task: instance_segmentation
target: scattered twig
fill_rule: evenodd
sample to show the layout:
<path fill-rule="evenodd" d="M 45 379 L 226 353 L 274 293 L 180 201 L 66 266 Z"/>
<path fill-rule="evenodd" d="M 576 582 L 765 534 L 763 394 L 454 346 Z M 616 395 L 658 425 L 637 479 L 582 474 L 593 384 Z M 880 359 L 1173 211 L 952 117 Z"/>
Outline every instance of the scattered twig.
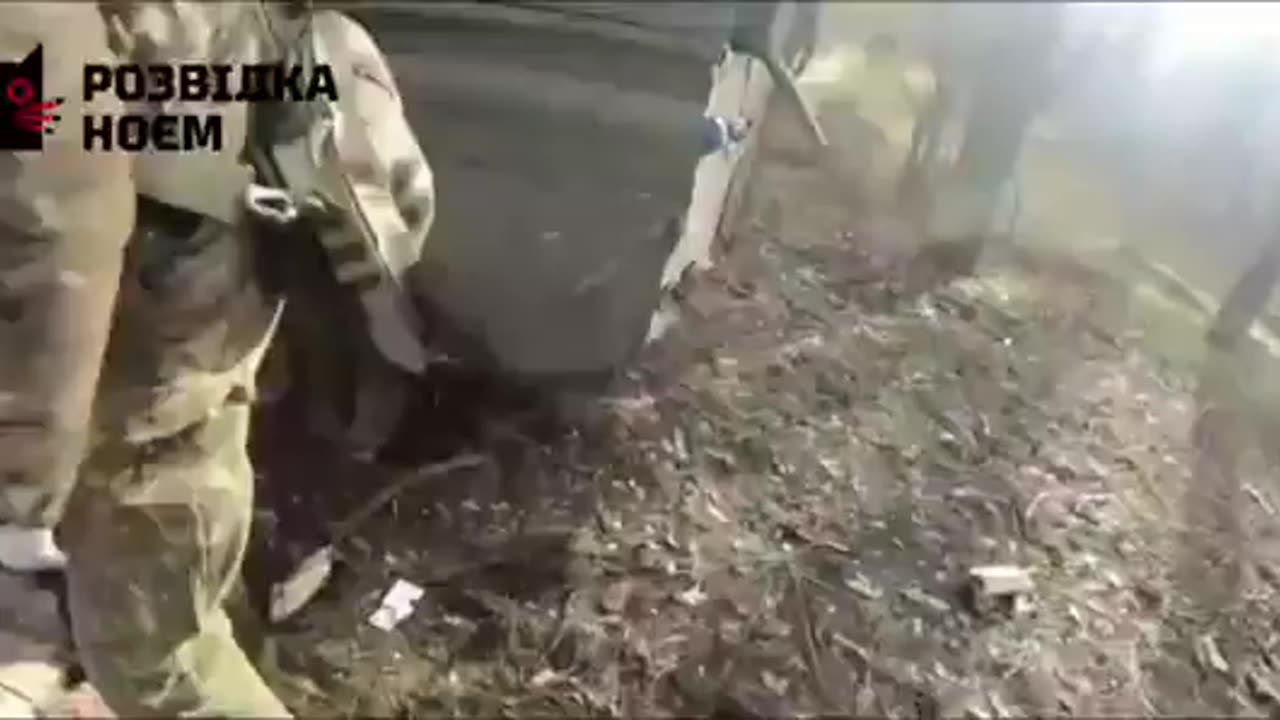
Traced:
<path fill-rule="evenodd" d="M 790 523 L 783 523 L 780 529 L 784 539 L 802 543 L 812 548 L 824 550 L 856 559 L 857 554 L 853 549 L 838 542 L 813 537 L 798 527 Z"/>
<path fill-rule="evenodd" d="M 549 667 L 549 658 L 559 644 L 567 635 L 569 606 L 575 593 L 571 590 L 567 590 L 561 594 L 557 608 L 555 624 L 549 634 L 550 638 L 543 648 L 540 654 L 540 666 Z"/>
<path fill-rule="evenodd" d="M 999 675 L 999 681 L 1003 683 L 1016 675 L 1024 672 L 1030 668 L 1032 659 L 1040 654 L 1040 650 L 1036 649 L 1034 650 L 1022 650 L 1008 663 L 1008 667 Z"/>
<path fill-rule="evenodd" d="M 815 689 L 823 702 L 827 711 L 835 711 L 841 707 L 827 684 L 825 669 L 819 658 L 816 645 L 814 624 L 809 612 L 807 597 L 802 586 L 803 578 L 793 572 L 790 576 L 797 618 L 800 622 L 799 634 L 802 641 L 801 650 Z"/>
<path fill-rule="evenodd" d="M 270 617 L 275 623 L 287 619 L 312 600 L 331 578 L 335 556 L 339 556 L 339 545 L 386 504 L 393 501 L 406 489 L 416 483 L 461 469 L 480 465 L 488 459 L 484 456 L 471 454 L 458 456 L 449 460 L 420 467 L 396 477 L 372 497 L 354 511 L 330 526 L 329 541 L 310 553 L 285 577 L 271 586 Z"/>
<path fill-rule="evenodd" d="M 330 526 L 330 544 L 336 544 L 357 529 L 388 503 L 415 484 L 463 469 L 481 466 L 490 460 L 487 456 L 478 454 L 465 454 L 443 461 L 422 466 L 399 475 L 359 507 Z"/>
<path fill-rule="evenodd" d="M 1148 715 L 1153 717 L 1157 714 L 1157 710 L 1143 681 L 1144 675 L 1139 650 L 1139 643 L 1135 641 L 1129 644 L 1128 660 L 1129 670 L 1137 695 Z"/>
<path fill-rule="evenodd" d="M 1253 499 L 1268 516 L 1274 517 L 1277 514 L 1275 509 L 1264 495 L 1255 487 L 1249 483 L 1243 483 L 1243 490 Z"/>
<path fill-rule="evenodd" d="M 1027 505 L 1021 514 L 1021 526 L 1023 529 L 1030 527 L 1030 523 L 1035 513 L 1042 501 L 1054 493 L 1048 490 L 1037 493 Z"/>

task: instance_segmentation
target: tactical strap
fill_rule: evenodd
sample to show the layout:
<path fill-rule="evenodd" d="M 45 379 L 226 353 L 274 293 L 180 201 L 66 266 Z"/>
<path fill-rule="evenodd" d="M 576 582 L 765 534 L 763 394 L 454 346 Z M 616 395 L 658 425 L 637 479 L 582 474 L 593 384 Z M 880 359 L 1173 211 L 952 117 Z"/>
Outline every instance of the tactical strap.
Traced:
<path fill-rule="evenodd" d="M 288 133 L 273 128 L 250 149 L 261 157 L 255 164 L 277 175 L 263 179 L 287 191 L 299 205 L 318 198 L 345 221 L 317 232 L 338 282 L 356 293 L 364 310 L 374 344 L 385 358 L 407 371 L 417 373 L 425 367 L 426 354 L 418 335 L 415 310 L 407 305 L 407 294 L 380 254 L 379 242 L 403 236 L 408 230 L 390 191 L 391 183 L 375 160 L 378 156 L 364 128 L 341 126 L 348 118 L 356 116 L 355 108 L 341 108 L 344 96 L 350 103 L 356 78 L 348 61 L 332 62 L 322 33 L 317 31 L 316 18 L 308 13 L 303 19 L 287 17 L 278 6 L 263 4 L 261 16 L 267 36 L 275 40 L 288 63 L 303 65 L 305 77 L 318 65 L 328 65 L 336 76 L 339 108 L 320 101 L 294 107 L 288 114 L 299 113 L 288 123 L 294 127 Z"/>
<path fill-rule="evenodd" d="M 418 373 L 425 368 L 426 354 L 419 337 L 416 310 L 407 306 L 408 293 L 400 284 L 400 278 L 388 268 L 381 253 L 380 244 L 402 238 L 409 231 L 391 192 L 391 182 L 384 168 L 376 160 L 379 156 L 366 129 L 356 126 L 358 109 L 343 105 L 355 101 L 355 93 L 340 91 L 337 107 L 325 106 L 332 124 L 324 150 L 333 159 L 322 176 L 323 188 L 344 207 L 351 210 L 351 219 L 356 225 L 355 238 L 349 231 L 322 235 L 322 242 L 331 255 L 338 281 L 356 290 L 368 317 L 371 337 L 381 353 L 389 360 L 407 371 Z M 360 80 L 353 74 L 354 64 L 329 56 L 324 33 L 313 31 L 313 62 L 329 64 L 337 74 L 338 88 L 353 88 Z M 343 257 L 340 253 L 354 240 L 360 247 L 360 253 Z M 339 15 L 328 15 L 320 21 L 337 20 Z M 352 126 L 341 127 L 345 118 Z M 342 28 L 327 28 L 338 34 Z"/>

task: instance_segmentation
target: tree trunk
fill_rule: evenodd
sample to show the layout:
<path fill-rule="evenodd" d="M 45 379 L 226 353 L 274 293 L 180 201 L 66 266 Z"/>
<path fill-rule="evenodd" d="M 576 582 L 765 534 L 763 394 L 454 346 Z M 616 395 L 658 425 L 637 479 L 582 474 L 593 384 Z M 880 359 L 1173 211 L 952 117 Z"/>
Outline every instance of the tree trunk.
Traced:
<path fill-rule="evenodd" d="M 950 89 L 940 74 L 935 73 L 937 79 L 934 93 L 921 108 L 913 124 L 911 143 L 898 180 L 896 198 L 899 208 L 906 210 L 928 206 L 930 182 L 939 163 L 942 146 L 942 135 L 951 112 Z"/>
<path fill-rule="evenodd" d="M 900 213 L 913 218 L 923 216 L 928 207 L 932 181 L 940 161 L 944 129 L 953 112 L 953 94 L 955 81 L 950 75 L 953 69 L 948 61 L 947 13 L 935 11 L 926 17 L 934 24 L 932 43 L 928 53 L 927 63 L 933 78 L 932 93 L 915 106 L 910 146 L 903 163 L 896 185 L 895 200 Z"/>
<path fill-rule="evenodd" d="M 1266 306 L 1280 277 L 1280 238 L 1272 238 L 1254 262 L 1242 276 L 1224 298 L 1213 324 L 1209 329 L 1206 340 L 1214 347 L 1225 350 L 1235 349 L 1247 334 L 1253 323 Z"/>
<path fill-rule="evenodd" d="M 1009 191 L 1020 158 L 1027 131 L 1054 82 L 1052 60 L 1061 23 L 1061 9 L 1057 4 L 1010 5 L 1001 15 L 1009 21 L 1004 31 L 983 54 L 976 69 L 960 152 L 941 188 L 936 203 L 930 208 L 927 232 L 929 243 L 922 252 L 921 261 L 930 267 L 929 275 L 941 274 L 943 278 L 973 273 L 999 207 Z"/>

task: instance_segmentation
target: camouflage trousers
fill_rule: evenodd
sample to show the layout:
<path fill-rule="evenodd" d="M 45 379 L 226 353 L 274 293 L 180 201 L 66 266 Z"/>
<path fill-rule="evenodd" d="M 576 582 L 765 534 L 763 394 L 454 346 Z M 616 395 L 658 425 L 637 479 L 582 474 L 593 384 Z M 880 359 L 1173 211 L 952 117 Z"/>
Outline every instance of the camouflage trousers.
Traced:
<path fill-rule="evenodd" d="M 236 596 L 251 523 L 254 478 L 247 453 L 250 408 L 245 394 L 233 392 L 230 399 L 200 422 L 174 435 L 138 446 L 110 440 L 98 443 L 90 452 L 59 530 L 69 559 L 67 574 L 74 639 L 91 681 L 117 716 L 289 717 L 288 711 L 272 692 L 237 643 L 226 606 Z"/>

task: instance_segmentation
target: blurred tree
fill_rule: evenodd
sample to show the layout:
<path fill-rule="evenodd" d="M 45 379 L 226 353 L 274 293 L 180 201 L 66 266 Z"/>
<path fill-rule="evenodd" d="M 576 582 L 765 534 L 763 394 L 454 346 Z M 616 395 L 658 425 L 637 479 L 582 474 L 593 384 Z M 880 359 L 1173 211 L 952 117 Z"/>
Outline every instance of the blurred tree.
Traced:
<path fill-rule="evenodd" d="M 1272 152 L 1268 151 L 1268 135 L 1275 132 L 1276 87 L 1274 70 L 1265 47 L 1253 44 L 1235 54 L 1223 70 L 1218 84 L 1219 100 L 1214 109 L 1211 140 L 1216 140 L 1203 162 L 1216 183 L 1205 191 L 1215 194 L 1219 212 L 1224 216 L 1218 227 L 1244 235 L 1264 238 L 1261 249 L 1223 299 L 1216 317 L 1207 334 L 1207 340 L 1212 347 L 1229 351 L 1235 349 L 1267 306 L 1280 277 L 1280 214 L 1273 199 L 1280 184 L 1280 177 Z"/>
<path fill-rule="evenodd" d="M 1254 212 L 1255 189 L 1261 157 L 1257 149 L 1263 131 L 1262 124 L 1268 105 L 1272 100 L 1274 87 L 1270 45 L 1254 42 L 1245 45 L 1226 59 L 1219 71 L 1215 88 L 1217 96 L 1211 106 L 1214 111 L 1210 117 L 1205 149 L 1211 149 L 1199 164 L 1202 169 L 1212 169 L 1208 174 L 1216 180 L 1216 204 L 1227 221 L 1245 220 L 1246 227 L 1256 218 Z"/>
<path fill-rule="evenodd" d="M 980 36 L 965 38 L 969 48 L 949 48 L 952 61 L 949 75 L 956 78 L 952 88 L 966 96 L 963 136 L 955 163 L 948 169 L 927 212 L 925 231 L 928 241 L 913 263 L 916 277 L 932 282 L 943 276 L 971 274 L 975 269 L 983 245 L 998 219 L 1002 207 L 1011 199 L 1012 185 L 1026 135 L 1037 112 L 1044 106 L 1058 80 L 1057 51 L 1063 16 L 1062 6 L 1054 3 L 1020 3 L 993 7 L 958 5 L 955 13 L 980 12 L 986 30 Z M 980 19 L 971 16 L 945 30 L 948 41 L 973 31 Z"/>
<path fill-rule="evenodd" d="M 1234 350 L 1248 333 L 1250 328 L 1266 306 L 1280 277 L 1280 236 L 1268 241 L 1254 261 L 1246 270 L 1224 298 L 1216 317 L 1207 334 L 1207 341 L 1211 347 L 1226 351 Z"/>
<path fill-rule="evenodd" d="M 912 211 L 928 206 L 928 191 L 933 177 L 943 158 L 943 137 L 947 120 L 953 113 L 953 80 L 949 77 L 947 64 L 935 37 L 935 44 L 929 53 L 927 64 L 931 72 L 933 85 L 929 94 L 917 102 L 909 147 L 897 183 L 896 198 L 899 210 Z"/>
<path fill-rule="evenodd" d="M 783 47 L 783 59 L 794 74 L 799 75 L 806 69 L 814 54 L 817 42 L 820 12 L 822 3 L 817 0 L 796 3 L 794 19 Z"/>

